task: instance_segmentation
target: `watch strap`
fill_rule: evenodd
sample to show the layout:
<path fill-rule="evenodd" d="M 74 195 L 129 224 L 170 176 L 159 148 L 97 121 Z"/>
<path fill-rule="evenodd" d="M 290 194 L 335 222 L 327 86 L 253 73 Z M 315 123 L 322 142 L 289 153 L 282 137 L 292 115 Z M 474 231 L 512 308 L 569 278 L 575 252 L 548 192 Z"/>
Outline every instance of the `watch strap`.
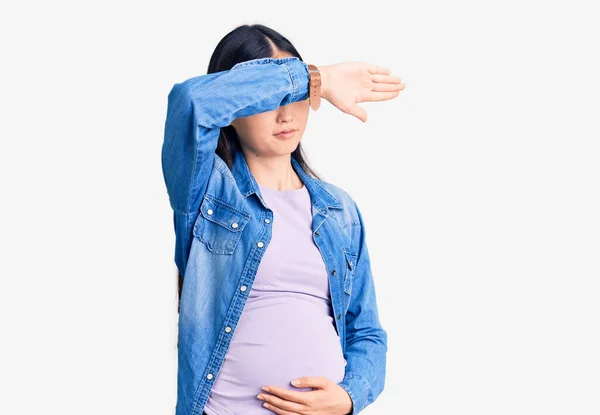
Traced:
<path fill-rule="evenodd" d="M 321 95 L 321 75 L 319 70 L 316 66 L 312 64 L 308 64 L 309 78 L 309 104 L 311 108 L 315 111 L 320 107 Z"/>

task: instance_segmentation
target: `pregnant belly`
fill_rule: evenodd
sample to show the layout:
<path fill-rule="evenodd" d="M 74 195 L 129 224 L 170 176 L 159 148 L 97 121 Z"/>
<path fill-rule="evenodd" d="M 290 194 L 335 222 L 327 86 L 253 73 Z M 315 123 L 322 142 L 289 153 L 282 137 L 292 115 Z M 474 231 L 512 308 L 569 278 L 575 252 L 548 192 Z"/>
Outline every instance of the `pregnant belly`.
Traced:
<path fill-rule="evenodd" d="M 216 378 L 207 403 L 207 408 L 218 408 L 219 413 L 231 414 L 260 414 L 273 413 L 262 407 L 262 402 L 255 398 L 263 386 L 272 385 L 295 391 L 310 391 L 312 388 L 296 388 L 289 383 L 297 377 L 308 376 L 323 376 L 337 383 L 343 380 L 346 362 L 341 351 L 340 339 L 335 329 L 330 303 L 318 297 L 294 293 L 279 293 L 278 295 L 249 298 L 234 333 L 222 366 Z"/>

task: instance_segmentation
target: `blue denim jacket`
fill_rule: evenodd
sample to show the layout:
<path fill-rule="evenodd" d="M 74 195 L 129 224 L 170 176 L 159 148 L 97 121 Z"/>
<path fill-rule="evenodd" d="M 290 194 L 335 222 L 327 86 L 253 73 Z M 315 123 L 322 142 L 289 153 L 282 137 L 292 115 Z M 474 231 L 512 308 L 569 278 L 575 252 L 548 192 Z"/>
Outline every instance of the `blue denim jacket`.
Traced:
<path fill-rule="evenodd" d="M 230 70 L 196 76 L 173 86 L 169 94 L 162 152 L 163 173 L 173 214 L 176 241 L 175 262 L 183 278 L 178 325 L 178 359 L 176 415 L 201 415 L 252 286 L 255 275 L 272 235 L 273 211 L 268 208 L 240 150 L 231 169 L 215 152 L 221 127 L 226 127 L 235 119 L 271 110 L 307 98 L 309 75 L 306 63 L 295 57 L 256 59 L 238 63 Z M 308 175 L 293 157 L 292 165 L 310 193 L 313 217 L 312 229 L 314 242 L 322 254 L 328 275 L 335 326 L 346 362 L 345 377 L 338 384 L 346 390 L 353 403 L 353 415 L 358 413 L 375 400 L 385 387 L 387 334 L 380 324 L 363 220 L 357 205 L 348 193 L 336 186 Z"/>

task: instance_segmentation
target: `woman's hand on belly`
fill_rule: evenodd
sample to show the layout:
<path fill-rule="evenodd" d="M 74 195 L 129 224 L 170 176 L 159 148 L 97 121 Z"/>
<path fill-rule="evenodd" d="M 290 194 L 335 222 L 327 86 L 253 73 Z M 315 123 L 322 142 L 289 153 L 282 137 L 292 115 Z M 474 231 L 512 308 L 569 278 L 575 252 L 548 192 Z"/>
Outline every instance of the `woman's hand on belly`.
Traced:
<path fill-rule="evenodd" d="M 258 395 L 257 399 L 265 400 L 264 407 L 280 415 L 301 414 L 316 413 L 326 415 L 346 415 L 352 413 L 353 405 L 350 397 L 346 390 L 328 378 L 321 376 L 299 377 L 292 385 L 299 388 L 313 388 L 313 391 L 296 391 L 270 385 L 263 387 L 264 392 Z"/>

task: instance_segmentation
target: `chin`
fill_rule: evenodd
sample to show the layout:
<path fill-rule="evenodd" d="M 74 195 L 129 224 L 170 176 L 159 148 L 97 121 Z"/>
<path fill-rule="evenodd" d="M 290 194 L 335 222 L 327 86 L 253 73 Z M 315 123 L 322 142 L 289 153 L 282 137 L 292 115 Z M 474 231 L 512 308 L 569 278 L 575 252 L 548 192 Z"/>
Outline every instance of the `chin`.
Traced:
<path fill-rule="evenodd" d="M 273 154 L 280 156 L 288 155 L 294 152 L 298 146 L 298 142 L 294 142 L 296 143 L 287 143 L 284 145 L 277 146 L 277 147 L 273 149 Z"/>

